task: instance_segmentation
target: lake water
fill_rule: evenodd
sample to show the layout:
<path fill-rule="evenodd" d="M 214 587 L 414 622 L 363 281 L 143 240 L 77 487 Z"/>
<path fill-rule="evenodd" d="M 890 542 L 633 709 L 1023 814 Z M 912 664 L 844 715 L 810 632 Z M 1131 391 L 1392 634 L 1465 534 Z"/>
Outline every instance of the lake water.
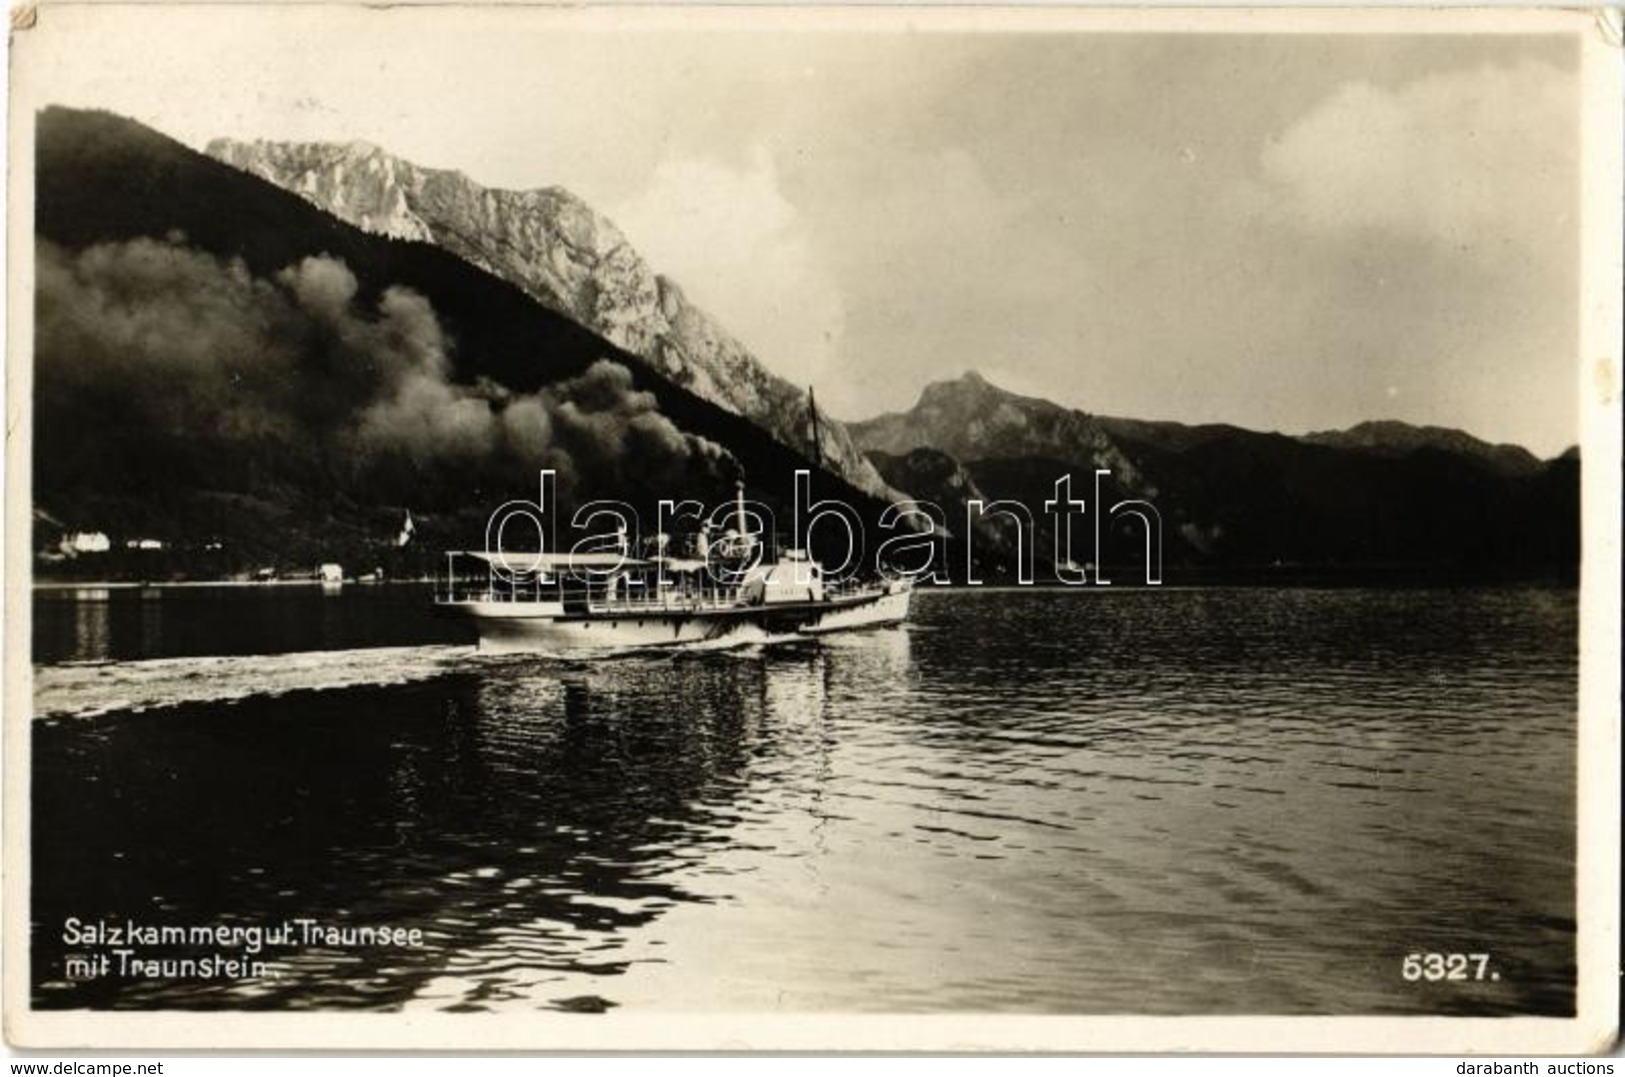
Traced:
<path fill-rule="evenodd" d="M 1561 589 L 925 591 L 910 626 L 746 651 L 566 660 L 477 658 L 453 627 L 429 617 L 421 588 L 349 588 L 336 598 L 298 587 L 35 595 L 36 719 L 33 730 L 33 984 L 38 1007 L 677 1010 L 1205 1014 L 1573 1013 L 1577 595 Z M 66 921 L 240 927 L 297 921 L 420 929 L 419 945 L 368 946 L 344 938 L 266 947 L 264 977 L 67 976 L 64 961 L 98 947 L 61 938 Z M 1489 953 L 1484 980 L 1406 981 L 1408 953 Z M 166 944 L 142 949 L 146 957 L 194 956 L 235 947 Z"/>

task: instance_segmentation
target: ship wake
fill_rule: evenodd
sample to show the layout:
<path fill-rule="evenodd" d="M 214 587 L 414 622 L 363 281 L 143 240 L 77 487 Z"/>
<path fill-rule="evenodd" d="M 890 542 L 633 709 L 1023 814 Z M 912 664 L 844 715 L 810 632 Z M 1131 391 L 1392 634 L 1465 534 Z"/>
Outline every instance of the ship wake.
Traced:
<path fill-rule="evenodd" d="M 452 671 L 471 654 L 467 646 L 443 645 L 306 652 L 270 655 L 185 657 L 126 662 L 87 662 L 34 667 L 34 714 L 40 718 L 76 718 L 123 711 L 136 712 L 189 704 L 233 702 L 254 697 L 283 695 L 294 692 L 399 685 L 428 680 Z"/>

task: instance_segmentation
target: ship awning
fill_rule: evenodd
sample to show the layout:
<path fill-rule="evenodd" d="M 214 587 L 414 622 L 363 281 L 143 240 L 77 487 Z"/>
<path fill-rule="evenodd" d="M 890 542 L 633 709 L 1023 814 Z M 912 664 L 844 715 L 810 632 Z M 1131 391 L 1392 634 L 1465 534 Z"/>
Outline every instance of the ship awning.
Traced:
<path fill-rule="evenodd" d="M 517 574 L 571 570 L 600 570 L 649 566 L 651 562 L 614 553 L 600 552 L 589 553 L 517 552 L 489 553 L 485 551 L 456 551 L 453 556 L 466 556 L 486 563 L 494 568 Z"/>

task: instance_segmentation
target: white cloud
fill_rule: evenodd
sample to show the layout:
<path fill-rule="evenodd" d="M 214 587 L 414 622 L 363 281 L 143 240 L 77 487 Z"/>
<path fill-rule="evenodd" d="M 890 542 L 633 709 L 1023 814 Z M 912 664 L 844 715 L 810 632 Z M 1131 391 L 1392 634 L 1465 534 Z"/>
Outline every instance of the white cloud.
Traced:
<path fill-rule="evenodd" d="M 796 206 L 783 195 L 772 156 L 759 148 L 745 167 L 738 168 L 707 159 L 664 160 L 638 195 L 615 208 L 610 215 L 632 244 L 658 272 L 674 279 L 691 299 L 749 347 L 770 369 L 801 384 L 818 380 L 830 367 L 845 327 L 845 307 L 839 289 Z"/>
<path fill-rule="evenodd" d="M 1260 162 L 1279 204 L 1300 224 L 1332 234 L 1371 228 L 1497 255 L 1514 243 L 1522 254 L 1551 247 L 1553 231 L 1568 225 L 1574 196 L 1554 179 L 1572 176 L 1578 149 L 1574 76 L 1546 64 L 1526 61 L 1513 66 L 1485 66 L 1430 75 L 1391 89 L 1360 81 L 1347 82 L 1265 147 Z"/>

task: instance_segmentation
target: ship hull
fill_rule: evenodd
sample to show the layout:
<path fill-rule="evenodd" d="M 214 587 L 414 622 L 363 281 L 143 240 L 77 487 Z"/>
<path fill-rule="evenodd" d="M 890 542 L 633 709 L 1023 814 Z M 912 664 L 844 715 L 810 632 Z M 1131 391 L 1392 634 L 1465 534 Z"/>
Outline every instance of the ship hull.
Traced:
<path fill-rule="evenodd" d="M 815 635 L 900 624 L 907 620 L 912 591 L 905 589 L 879 595 L 871 601 L 825 610 L 817 620 L 801 630 L 805 634 Z"/>

